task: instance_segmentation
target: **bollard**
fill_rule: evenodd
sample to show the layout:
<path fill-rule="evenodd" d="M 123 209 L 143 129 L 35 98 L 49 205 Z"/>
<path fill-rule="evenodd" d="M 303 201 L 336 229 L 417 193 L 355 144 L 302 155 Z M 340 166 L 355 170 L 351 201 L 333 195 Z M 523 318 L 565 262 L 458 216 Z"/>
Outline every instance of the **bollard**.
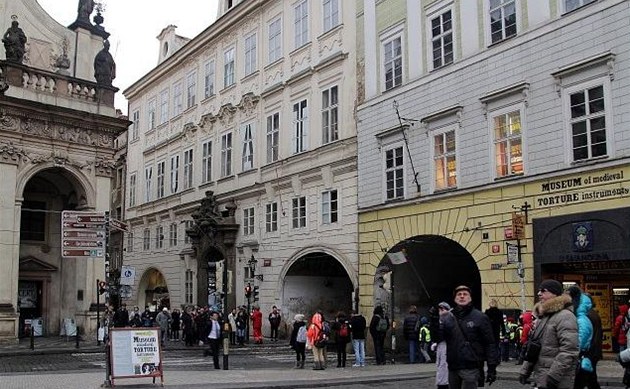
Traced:
<path fill-rule="evenodd" d="M 30 349 L 33 350 L 34 350 L 34 332 L 32 326 L 30 329 Z"/>
<path fill-rule="evenodd" d="M 75 348 L 78 349 L 79 349 L 80 345 L 79 347 L 80 338 L 79 333 L 79 328 L 77 325 L 76 329 L 75 338 Z"/>
<path fill-rule="evenodd" d="M 228 362 L 229 360 L 229 340 L 230 326 L 228 322 L 226 322 L 225 324 L 224 322 L 223 337 L 223 370 L 229 370 Z"/>

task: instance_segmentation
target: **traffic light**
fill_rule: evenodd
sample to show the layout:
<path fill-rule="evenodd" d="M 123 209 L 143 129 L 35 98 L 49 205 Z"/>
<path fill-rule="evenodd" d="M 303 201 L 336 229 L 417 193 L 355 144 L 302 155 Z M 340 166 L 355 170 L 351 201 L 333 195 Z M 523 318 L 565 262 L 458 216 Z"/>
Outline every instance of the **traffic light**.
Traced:
<path fill-rule="evenodd" d="M 97 289 L 99 294 L 102 294 L 106 292 L 108 288 L 107 287 L 107 283 L 104 281 L 98 281 Z"/>
<path fill-rule="evenodd" d="M 245 286 L 244 290 L 245 294 L 245 296 L 248 300 L 250 298 L 252 293 L 252 289 L 249 283 Z"/>
<path fill-rule="evenodd" d="M 254 286 L 253 291 L 254 301 L 258 301 L 259 299 L 259 286 Z"/>

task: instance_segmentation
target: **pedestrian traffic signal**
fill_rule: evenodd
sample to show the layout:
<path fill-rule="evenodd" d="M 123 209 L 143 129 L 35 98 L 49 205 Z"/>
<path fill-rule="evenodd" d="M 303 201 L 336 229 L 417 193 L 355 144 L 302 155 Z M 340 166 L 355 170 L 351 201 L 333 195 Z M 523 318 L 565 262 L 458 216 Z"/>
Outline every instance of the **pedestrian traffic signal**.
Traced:
<path fill-rule="evenodd" d="M 258 301 L 259 299 L 259 286 L 254 286 L 253 290 L 254 300 L 254 301 Z"/>
<path fill-rule="evenodd" d="M 107 283 L 104 281 L 98 281 L 98 293 L 101 294 L 105 293 L 106 292 L 108 288 L 107 287 Z"/>
<path fill-rule="evenodd" d="M 245 286 L 245 297 L 249 299 L 250 298 L 252 293 L 252 289 L 250 285 L 248 284 L 249 285 Z"/>

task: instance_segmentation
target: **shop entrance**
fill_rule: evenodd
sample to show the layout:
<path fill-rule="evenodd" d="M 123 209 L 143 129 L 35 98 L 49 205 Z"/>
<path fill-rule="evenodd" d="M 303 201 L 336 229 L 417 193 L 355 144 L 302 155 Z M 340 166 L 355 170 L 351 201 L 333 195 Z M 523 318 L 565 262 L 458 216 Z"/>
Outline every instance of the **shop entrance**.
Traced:
<path fill-rule="evenodd" d="M 34 319 L 40 319 L 42 316 L 42 308 L 43 304 L 42 299 L 42 281 L 24 281 L 20 280 L 18 284 L 18 302 L 17 302 L 19 310 L 19 337 L 29 337 L 32 330 L 32 324 Z M 42 335 L 36 333 L 36 335 Z"/>

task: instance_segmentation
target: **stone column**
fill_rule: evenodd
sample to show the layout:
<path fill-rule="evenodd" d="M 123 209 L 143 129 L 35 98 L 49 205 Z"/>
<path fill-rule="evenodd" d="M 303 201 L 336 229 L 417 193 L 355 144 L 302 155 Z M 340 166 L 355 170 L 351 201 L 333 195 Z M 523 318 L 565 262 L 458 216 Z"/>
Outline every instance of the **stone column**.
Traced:
<path fill-rule="evenodd" d="M 21 205 L 21 200 L 16 200 L 17 161 L 5 160 L 0 164 L 0 175 L 3 179 L 4 185 L 0 185 L 0 267 L 0 313 L 0 339 L 16 339 L 18 328 L 17 298 L 18 290 L 19 262 L 19 252 Z"/>

